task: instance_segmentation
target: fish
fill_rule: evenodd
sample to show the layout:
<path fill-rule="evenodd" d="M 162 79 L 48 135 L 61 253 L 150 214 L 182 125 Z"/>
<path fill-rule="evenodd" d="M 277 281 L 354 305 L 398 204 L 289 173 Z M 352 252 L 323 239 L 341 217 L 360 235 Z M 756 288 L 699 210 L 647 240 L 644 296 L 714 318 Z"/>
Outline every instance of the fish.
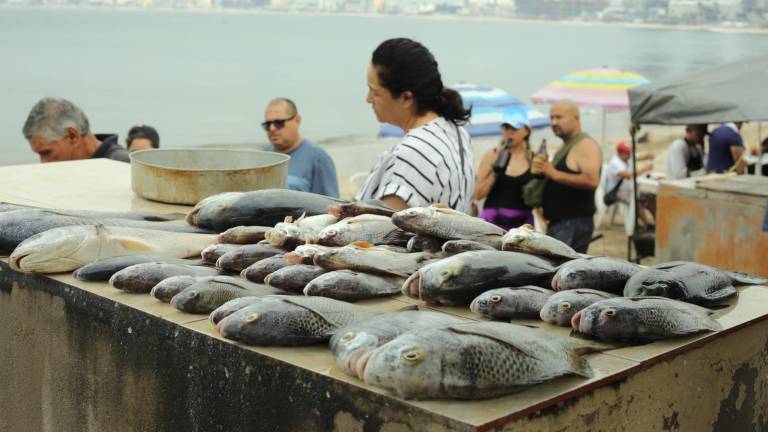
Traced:
<path fill-rule="evenodd" d="M 19 204 L 4 202 L 0 202 L 0 212 L 20 210 L 35 210 L 49 213 L 65 215 L 109 219 L 121 219 L 145 221 L 156 222 L 165 222 L 183 219 L 186 215 L 178 213 L 163 214 L 147 212 L 127 211 L 102 211 L 78 209 L 64 209 L 48 208 Z"/>
<path fill-rule="evenodd" d="M 215 235 L 161 231 L 132 228 L 110 227 L 102 225 L 79 225 L 52 229 L 30 237 L 17 246 L 9 257 L 9 264 L 14 270 L 26 272 L 53 273 L 71 271 L 103 258 L 130 255 L 161 255 L 179 258 L 198 256 L 202 250 L 214 240 Z"/>
<path fill-rule="evenodd" d="M 56 228 L 88 225 L 93 226 L 98 224 L 115 227 L 149 229 L 163 231 L 193 233 L 210 233 L 209 231 L 194 227 L 170 223 L 149 221 L 144 219 L 130 219 L 116 217 L 120 215 L 129 216 L 124 213 L 102 213 L 94 212 L 81 214 L 56 212 L 42 209 L 27 209 L 5 212 L 0 212 L 0 254 L 9 255 L 22 241 L 41 233 Z"/>
<path fill-rule="evenodd" d="M 404 230 L 420 235 L 449 240 L 471 240 L 492 246 L 496 249 L 501 249 L 501 239 L 504 234 L 504 230 L 497 226 L 480 218 L 470 216 L 459 211 L 439 206 L 432 206 L 428 207 L 414 207 L 397 212 L 392 217 L 393 223 Z"/>
<path fill-rule="evenodd" d="M 409 297 L 440 305 L 466 305 L 483 292 L 496 288 L 527 285 L 548 286 L 557 268 L 552 262 L 542 257 L 515 252 L 489 251 L 464 252 L 426 265 L 409 277 L 403 285 L 402 292 Z"/>
<path fill-rule="evenodd" d="M 255 244 L 265 239 L 268 231 L 274 227 L 269 226 L 237 226 L 228 229 L 220 234 L 218 240 L 219 243 L 232 244 Z"/>
<path fill-rule="evenodd" d="M 577 288 L 569 290 L 557 292 L 548 298 L 541 308 L 539 317 L 544 321 L 556 325 L 570 327 L 572 318 L 577 312 L 598 301 L 616 297 L 615 295 L 601 291 L 583 288 Z"/>
<path fill-rule="evenodd" d="M 408 253 L 394 252 L 389 249 L 362 242 L 354 242 L 349 245 L 324 251 L 314 256 L 314 264 L 328 270 L 341 270 L 346 269 L 374 273 L 381 273 L 407 277 L 431 260 L 435 259 L 437 255 L 425 252 Z"/>
<path fill-rule="evenodd" d="M 447 254 L 456 254 L 470 251 L 483 250 L 498 250 L 489 245 L 470 240 L 452 240 L 445 242 L 442 246 L 441 250 Z"/>
<path fill-rule="evenodd" d="M 287 215 L 297 219 L 303 214 L 310 216 L 325 214 L 329 206 L 347 203 L 346 201 L 317 194 L 284 189 L 266 189 L 248 192 L 226 192 L 208 197 L 200 201 L 187 216 L 186 220 L 191 225 L 221 231 L 237 226 L 272 226 L 283 221 Z"/>
<path fill-rule="evenodd" d="M 382 201 L 378 200 L 364 200 L 346 203 L 336 204 L 328 207 L 327 212 L 333 215 L 340 220 L 345 218 L 359 216 L 365 214 L 371 214 L 391 217 L 396 211 Z"/>
<path fill-rule="evenodd" d="M 574 259 L 562 264 L 553 278 L 551 286 L 555 291 L 569 290 L 579 288 L 589 288 L 621 295 L 624 287 L 631 276 L 643 269 L 641 266 L 616 258 L 600 256 Z"/>
<path fill-rule="evenodd" d="M 438 239 L 431 237 L 426 236 L 416 235 L 409 240 L 407 244 L 407 252 L 430 252 L 434 253 L 442 251 L 442 247 L 446 241 L 442 239 Z"/>
<path fill-rule="evenodd" d="M 195 283 L 204 277 L 199 277 L 187 275 L 181 275 L 179 276 L 174 276 L 164 279 L 155 285 L 150 291 L 151 296 L 165 303 L 169 303 L 174 296 Z M 210 278 L 216 276 L 207 276 Z"/>
<path fill-rule="evenodd" d="M 312 265 L 314 262 L 314 257 L 319 253 L 330 250 L 335 248 L 314 244 L 305 244 L 297 247 L 291 252 L 285 254 L 284 259 L 292 264 L 307 264 Z"/>
<path fill-rule="evenodd" d="M 264 280 L 267 275 L 287 266 L 295 265 L 285 260 L 283 255 L 276 255 L 271 257 L 260 260 L 243 270 L 240 275 L 252 282 L 257 283 L 264 283 Z"/>
<path fill-rule="evenodd" d="M 399 294 L 405 278 L 398 276 L 380 275 L 349 270 L 337 270 L 320 275 L 309 282 L 302 292 L 308 296 L 320 296 L 354 302 L 359 300 Z"/>
<path fill-rule="evenodd" d="M 470 310 L 473 312 L 493 320 L 502 320 L 538 318 L 541 310 L 546 301 L 555 291 L 531 285 L 526 286 L 494 289 L 485 292 L 476 297 L 470 304 Z"/>
<path fill-rule="evenodd" d="M 209 265 L 215 265 L 219 258 L 223 255 L 229 252 L 236 250 L 243 246 L 239 244 L 216 243 L 209 246 L 202 250 L 201 255 L 204 264 Z"/>
<path fill-rule="evenodd" d="M 484 399 L 509 395 L 543 382 L 567 375 L 576 375 L 590 379 L 594 374 L 581 354 L 590 347 L 533 328 L 498 322 L 482 322 L 468 324 L 456 324 L 441 328 L 430 328 L 403 334 L 362 357 L 357 363 L 362 371 L 363 379 L 366 384 L 385 389 L 405 399 L 459 399 L 463 400 Z"/>
<path fill-rule="evenodd" d="M 652 341 L 708 331 L 717 331 L 722 329 L 722 325 L 710 316 L 713 311 L 688 303 L 661 297 L 617 297 L 596 302 L 575 314 L 571 321 L 572 328 L 582 334 L 604 341 Z"/>
<path fill-rule="evenodd" d="M 308 242 L 313 242 L 321 231 L 328 226 L 338 222 L 337 218 L 328 214 L 306 217 L 304 215 L 294 222 L 289 215 L 285 221 L 275 225 L 275 227 L 267 232 L 266 238 L 272 245 L 291 249 Z"/>
<path fill-rule="evenodd" d="M 750 284 L 765 284 L 767 279 L 734 272 L 725 272 L 715 268 L 694 262 L 675 261 L 655 265 L 635 273 L 627 282 L 623 291 L 624 297 L 647 296 L 661 296 L 697 304 L 706 304 L 719 302 L 738 293 L 733 283 Z"/>
<path fill-rule="evenodd" d="M 306 285 L 312 280 L 326 272 L 323 268 L 311 265 L 300 264 L 284 267 L 266 276 L 263 282 L 268 286 L 294 293 L 302 293 Z"/>
<path fill-rule="evenodd" d="M 126 256 L 118 256 L 101 259 L 83 266 L 73 272 L 73 276 L 77 279 L 83 281 L 108 281 L 113 274 L 125 268 L 138 264 L 151 262 L 198 266 L 203 264 L 201 259 L 182 259 L 165 256 L 151 255 L 128 255 Z"/>
<path fill-rule="evenodd" d="M 212 278 L 198 281 L 174 296 L 170 302 L 172 306 L 181 311 L 193 314 L 208 314 L 232 299 L 250 296 L 264 296 L 276 294 L 283 294 L 285 292 L 254 283 L 238 277 L 224 276 L 217 276 Z"/>
<path fill-rule="evenodd" d="M 268 244 L 255 244 L 251 245 L 244 245 L 237 249 L 224 254 L 216 261 L 216 267 L 223 270 L 239 274 L 243 270 L 254 263 L 266 258 L 272 257 L 272 256 L 285 254 L 285 250 Z"/>
<path fill-rule="evenodd" d="M 568 259 L 575 259 L 582 256 L 569 246 L 559 240 L 537 231 L 531 225 L 527 224 L 508 231 L 502 238 L 502 250 L 520 252 L 548 257 Z"/>
<path fill-rule="evenodd" d="M 317 236 L 317 243 L 327 246 L 344 246 L 356 241 L 360 241 L 375 244 L 392 244 L 405 246 L 413 234 L 407 233 L 393 224 L 391 218 L 378 215 L 365 214 L 359 216 L 348 218 L 328 226 L 322 229 Z"/>
<path fill-rule="evenodd" d="M 142 263 L 128 267 L 113 274 L 108 283 L 115 288 L 128 292 L 137 293 L 149 293 L 155 285 L 168 278 L 175 276 L 194 276 L 198 277 L 207 276 L 215 276 L 219 274 L 218 270 L 211 267 L 161 263 Z"/>
<path fill-rule="evenodd" d="M 265 297 L 259 296 L 248 296 L 244 297 L 239 297 L 228 301 L 212 311 L 209 315 L 209 319 L 213 325 L 217 325 L 222 320 L 237 311 L 253 304 L 260 302 Z"/>
<path fill-rule="evenodd" d="M 297 346 L 317 344 L 327 342 L 334 331 L 351 323 L 365 319 L 377 314 L 374 310 L 340 301 L 322 297 L 313 297 L 269 296 L 259 302 L 241 309 L 219 322 L 217 328 L 222 337 L 250 345 L 267 346 Z"/>
<path fill-rule="evenodd" d="M 334 333 L 329 342 L 329 346 L 336 363 L 341 370 L 348 375 L 362 379 L 363 365 L 358 362 L 365 354 L 405 333 L 418 330 L 441 327 L 466 322 L 461 318 L 440 312 L 415 309 L 417 310 L 403 310 L 379 315 L 341 327 Z"/>

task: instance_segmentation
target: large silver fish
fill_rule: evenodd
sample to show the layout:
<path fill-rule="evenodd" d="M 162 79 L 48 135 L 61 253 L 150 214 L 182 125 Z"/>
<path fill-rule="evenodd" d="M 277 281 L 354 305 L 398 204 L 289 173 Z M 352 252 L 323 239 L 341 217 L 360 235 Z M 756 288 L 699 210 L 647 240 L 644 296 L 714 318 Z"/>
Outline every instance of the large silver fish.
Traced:
<path fill-rule="evenodd" d="M 538 318 L 541 309 L 549 297 L 555 293 L 554 291 L 531 285 L 526 286 L 494 289 L 485 292 L 476 297 L 469 306 L 471 311 L 493 320 L 501 320 L 508 321 L 512 319 Z"/>
<path fill-rule="evenodd" d="M 593 375 L 590 367 L 579 354 L 581 350 L 573 341 L 551 335 L 536 329 L 499 322 L 476 323 L 452 325 L 446 328 L 426 329 L 404 334 L 366 355 L 361 359 L 364 381 L 368 384 L 386 389 L 401 397 L 419 399 L 483 399 L 507 395 L 564 375 L 574 374 L 588 378 Z"/>
<path fill-rule="evenodd" d="M 402 310 L 376 316 L 344 326 L 335 332 L 330 341 L 329 345 L 335 360 L 340 369 L 346 374 L 363 379 L 363 365 L 359 361 L 364 355 L 404 333 L 424 329 L 441 327 L 460 323 L 465 321 L 455 316 L 433 311 L 407 310 Z"/>
<path fill-rule="evenodd" d="M 405 278 L 398 276 L 379 275 L 349 270 L 337 270 L 320 275 L 309 282 L 302 292 L 308 296 L 320 296 L 332 298 L 339 300 L 354 302 L 360 300 L 390 295 L 399 294 Z"/>
<path fill-rule="evenodd" d="M 71 271 L 102 258 L 131 255 L 160 255 L 181 258 L 198 256 L 203 249 L 215 240 L 215 235 L 172 232 L 132 228 L 109 227 L 102 225 L 79 225 L 52 229 L 33 236 L 19 244 L 10 256 L 9 263 L 13 269 L 28 272 L 52 273 Z"/>
<path fill-rule="evenodd" d="M 436 257 L 437 255 L 424 252 L 408 253 L 394 252 L 390 249 L 379 246 L 375 247 L 369 243 L 355 242 L 346 246 L 327 250 L 315 255 L 314 264 L 329 270 L 339 270 L 346 269 L 367 272 L 388 274 L 407 277 Z"/>
<path fill-rule="evenodd" d="M 317 236 L 317 242 L 322 245 L 331 246 L 344 246 L 356 241 L 360 241 L 375 244 L 395 244 L 405 246 L 409 240 L 413 235 L 405 232 L 393 224 L 390 217 L 368 214 L 364 214 L 337 222 L 322 229 Z"/>
<path fill-rule="evenodd" d="M 81 267 L 73 272 L 73 275 L 76 279 L 84 281 L 108 281 L 113 274 L 123 269 L 137 264 L 150 262 L 189 265 L 202 265 L 202 260 L 196 259 L 183 259 L 164 256 L 150 255 L 130 255 L 126 256 L 120 256 L 101 259 Z"/>
<path fill-rule="evenodd" d="M 327 272 L 327 270 L 317 266 L 300 264 L 284 267 L 266 276 L 264 281 L 267 286 L 284 290 L 293 293 L 302 293 L 307 284 L 317 277 Z"/>
<path fill-rule="evenodd" d="M 557 291 L 568 290 L 579 288 L 589 288 L 621 295 L 626 283 L 632 275 L 642 270 L 640 266 L 618 258 L 602 257 L 590 257 L 571 260 L 561 265 L 552 280 L 552 288 Z"/>
<path fill-rule="evenodd" d="M 283 255 L 277 255 L 260 260 L 246 268 L 241 273 L 241 277 L 243 277 L 254 283 L 263 283 L 266 276 L 282 268 L 293 265 L 295 265 L 285 260 Z"/>
<path fill-rule="evenodd" d="M 572 317 L 579 311 L 596 302 L 610 298 L 616 297 L 616 296 L 605 292 L 583 288 L 579 288 L 558 292 L 549 297 L 541 308 L 539 317 L 544 321 L 556 325 L 570 327 Z"/>
<path fill-rule="evenodd" d="M 396 213 L 392 216 L 393 223 L 404 230 L 420 235 L 449 240 L 471 240 L 492 246 L 496 249 L 501 249 L 501 239 L 504 234 L 504 230 L 495 225 L 480 218 L 470 216 L 462 212 L 447 208 L 433 206 L 431 207 L 416 207 L 403 210 Z"/>
<path fill-rule="evenodd" d="M 109 279 L 109 283 L 115 288 L 128 292 L 137 293 L 149 293 L 153 287 L 165 279 L 175 276 L 193 276 L 198 277 L 218 275 L 219 271 L 214 268 L 202 266 L 193 266 L 180 264 L 164 263 L 141 263 L 126 268 L 117 272 Z"/>
<path fill-rule="evenodd" d="M 721 330 L 722 326 L 709 316 L 714 312 L 695 305 L 661 297 L 637 297 L 631 298 L 618 297 L 597 302 L 574 314 L 571 323 L 573 329 L 583 334 L 605 341 L 657 340 L 707 331 Z"/>
<path fill-rule="evenodd" d="M 208 279 L 200 280 L 174 296 L 170 302 L 172 306 L 184 312 L 195 314 L 208 314 L 232 299 L 251 296 L 265 296 L 275 294 L 280 294 L 284 292 L 258 284 L 253 283 L 238 277 L 224 276 L 218 276 Z"/>
<path fill-rule="evenodd" d="M 537 231 L 530 225 L 524 225 L 510 230 L 502 237 L 502 249 L 506 251 L 513 251 L 526 253 L 555 258 L 574 259 L 582 256 L 569 246 L 559 240 Z"/>

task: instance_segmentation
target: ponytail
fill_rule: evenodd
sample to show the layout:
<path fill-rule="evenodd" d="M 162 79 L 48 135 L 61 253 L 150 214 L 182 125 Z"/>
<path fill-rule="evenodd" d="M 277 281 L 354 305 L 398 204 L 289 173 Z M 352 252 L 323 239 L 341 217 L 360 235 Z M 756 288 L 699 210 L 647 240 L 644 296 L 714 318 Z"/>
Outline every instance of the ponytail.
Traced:
<path fill-rule="evenodd" d="M 465 109 L 461 95 L 455 90 L 448 88 L 444 88 L 437 98 L 434 108 L 433 108 L 437 114 L 452 122 L 460 125 L 466 123 L 469 119 L 471 115 L 471 109 Z"/>

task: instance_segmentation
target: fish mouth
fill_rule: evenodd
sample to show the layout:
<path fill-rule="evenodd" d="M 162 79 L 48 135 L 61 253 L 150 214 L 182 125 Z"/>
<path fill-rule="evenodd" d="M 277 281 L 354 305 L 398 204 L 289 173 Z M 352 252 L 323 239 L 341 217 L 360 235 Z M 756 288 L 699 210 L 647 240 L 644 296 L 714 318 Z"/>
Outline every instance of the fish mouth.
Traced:
<path fill-rule="evenodd" d="M 573 315 L 571 319 L 571 327 L 575 330 L 580 332 L 583 333 L 581 328 L 582 320 L 582 311 L 580 311 Z"/>
<path fill-rule="evenodd" d="M 30 255 L 30 253 L 26 253 L 28 254 L 22 254 L 10 257 L 9 264 L 11 268 L 17 271 L 22 271 L 21 266 L 22 261 Z"/>
<path fill-rule="evenodd" d="M 401 292 L 405 295 L 412 298 L 419 299 L 421 298 L 421 280 L 420 271 L 417 271 L 407 278 L 402 287 Z"/>
<path fill-rule="evenodd" d="M 350 353 L 342 366 L 343 372 L 351 376 L 357 376 L 357 364 L 360 359 L 369 351 L 362 348 L 358 348 Z"/>
<path fill-rule="evenodd" d="M 479 313 L 478 310 L 479 304 L 479 300 L 480 299 L 476 298 L 471 302 L 469 309 L 474 313 Z"/>
<path fill-rule="evenodd" d="M 552 280 L 551 285 L 554 291 L 559 291 L 561 290 L 561 286 L 560 275 L 556 273 Z"/>
<path fill-rule="evenodd" d="M 355 364 L 355 368 L 354 370 L 356 374 L 359 379 L 364 381 L 364 377 L 366 369 L 372 355 L 373 351 L 365 351 L 357 360 Z"/>
<path fill-rule="evenodd" d="M 284 257 L 284 260 L 290 263 L 295 265 L 298 264 L 302 264 L 302 260 L 301 256 L 297 253 L 293 252 L 289 252 L 289 253 L 284 254 L 283 259 Z"/>

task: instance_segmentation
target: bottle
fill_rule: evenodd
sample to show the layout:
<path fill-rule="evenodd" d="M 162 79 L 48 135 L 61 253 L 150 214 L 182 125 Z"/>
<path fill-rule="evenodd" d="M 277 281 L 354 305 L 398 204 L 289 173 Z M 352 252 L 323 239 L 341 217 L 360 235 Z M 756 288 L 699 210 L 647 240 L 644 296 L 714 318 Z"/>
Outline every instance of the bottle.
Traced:
<path fill-rule="evenodd" d="M 537 160 L 542 161 L 548 161 L 548 155 L 546 145 L 546 138 L 543 138 L 539 147 L 533 157 L 534 162 Z M 533 175 L 540 176 L 542 175 L 540 171 L 536 169 L 535 170 L 532 164 L 531 168 L 531 172 Z"/>
<path fill-rule="evenodd" d="M 507 167 L 510 155 L 509 153 L 509 149 L 511 145 L 511 141 L 507 140 L 502 145 L 499 149 L 497 157 L 492 166 L 492 169 L 494 173 L 500 174 L 505 172 Z"/>

